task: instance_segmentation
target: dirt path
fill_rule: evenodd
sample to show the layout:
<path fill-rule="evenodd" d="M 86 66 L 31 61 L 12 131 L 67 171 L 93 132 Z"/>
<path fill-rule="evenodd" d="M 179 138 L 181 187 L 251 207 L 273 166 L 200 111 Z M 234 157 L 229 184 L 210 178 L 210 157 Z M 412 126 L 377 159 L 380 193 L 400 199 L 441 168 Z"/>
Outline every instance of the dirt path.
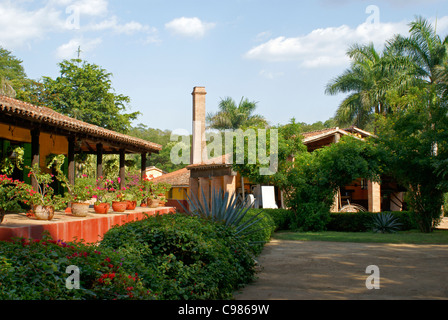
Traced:
<path fill-rule="evenodd" d="M 265 248 L 259 258 L 260 272 L 256 281 L 234 295 L 236 300 L 326 300 L 330 299 L 361 300 L 369 299 L 384 300 L 402 299 L 406 300 L 423 299 L 448 299 L 448 245 L 409 245 L 315 242 L 307 242 L 272 240 Z M 380 289 L 367 290 L 366 281 L 371 274 L 366 274 L 366 268 L 371 265 L 378 266 L 380 273 Z"/>

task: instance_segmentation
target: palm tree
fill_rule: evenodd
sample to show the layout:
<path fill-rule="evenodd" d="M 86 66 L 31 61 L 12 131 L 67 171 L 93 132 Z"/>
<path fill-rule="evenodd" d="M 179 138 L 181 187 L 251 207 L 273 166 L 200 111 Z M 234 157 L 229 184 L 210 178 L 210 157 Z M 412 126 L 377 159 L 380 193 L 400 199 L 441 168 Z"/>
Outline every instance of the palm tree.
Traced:
<path fill-rule="evenodd" d="M 419 17 L 410 24 L 410 37 L 405 37 L 398 35 L 388 43 L 388 48 L 398 54 L 408 58 L 413 66 L 413 75 L 420 85 L 427 85 L 438 84 L 442 81 L 440 69 L 443 65 L 447 63 L 448 55 L 447 56 L 448 36 L 443 40 L 437 34 L 436 27 L 432 26 L 429 21 L 421 17 Z"/>
<path fill-rule="evenodd" d="M 215 113 L 211 113 L 207 114 L 207 118 L 208 128 L 220 130 L 234 130 L 251 126 L 259 126 L 266 127 L 268 124 L 267 120 L 262 116 L 254 113 L 257 106 L 257 102 L 252 102 L 247 99 L 242 98 L 238 106 L 232 98 L 228 97 L 221 100 L 219 104 L 219 111 Z"/>
<path fill-rule="evenodd" d="M 325 90 L 327 94 L 334 95 L 340 93 L 349 93 L 349 95 L 341 104 L 336 112 L 335 119 L 340 125 L 356 125 L 362 128 L 372 121 L 372 113 L 381 114 L 387 114 L 386 94 L 391 82 L 391 73 L 390 64 L 388 64 L 389 57 L 382 53 L 377 52 L 373 44 L 365 45 L 361 45 L 355 44 L 347 50 L 347 54 L 352 60 L 351 67 L 341 75 L 330 81 Z"/>

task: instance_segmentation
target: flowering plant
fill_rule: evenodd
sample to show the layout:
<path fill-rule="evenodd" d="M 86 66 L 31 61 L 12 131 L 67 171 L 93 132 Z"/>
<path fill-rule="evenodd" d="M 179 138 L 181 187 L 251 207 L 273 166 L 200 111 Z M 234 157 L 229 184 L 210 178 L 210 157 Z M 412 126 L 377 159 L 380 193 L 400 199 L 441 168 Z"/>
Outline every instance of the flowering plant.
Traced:
<path fill-rule="evenodd" d="M 101 175 L 96 181 L 96 187 L 92 187 L 92 197 L 96 199 L 95 204 L 98 205 L 101 203 L 105 203 L 108 202 L 107 196 L 108 194 L 108 186 L 110 182 L 109 181 L 111 180 L 106 180 Z"/>
<path fill-rule="evenodd" d="M 121 202 L 126 200 L 126 195 L 125 190 L 126 192 L 126 187 L 124 187 L 120 188 L 121 179 L 118 177 L 116 181 L 110 180 L 106 180 L 107 186 L 106 188 L 108 192 L 108 195 L 112 195 L 112 200 Z"/>
<path fill-rule="evenodd" d="M 26 200 L 29 200 L 33 205 L 52 206 L 58 207 L 62 202 L 66 202 L 66 199 L 62 197 L 58 197 L 54 196 L 54 190 L 51 186 L 54 176 L 51 174 L 43 173 L 40 168 L 36 163 L 33 167 L 26 167 L 30 170 L 28 176 L 28 177 L 33 176 L 37 183 L 37 190 L 34 190 L 33 187 L 29 186 L 29 192 Z"/>
<path fill-rule="evenodd" d="M 0 210 L 7 211 L 12 211 L 16 212 L 21 210 L 21 202 L 27 204 L 31 195 L 30 186 L 18 180 L 14 180 L 6 175 L 0 175 Z"/>
<path fill-rule="evenodd" d="M 165 200 L 165 198 L 166 192 L 167 192 L 171 189 L 171 185 L 169 183 L 161 182 L 156 184 L 155 184 L 153 188 L 155 197 L 156 198 L 163 200 Z"/>
<path fill-rule="evenodd" d="M 154 191 L 155 191 L 154 187 L 153 176 L 151 175 L 147 176 L 142 180 L 142 196 L 148 199 L 154 199 Z"/>
<path fill-rule="evenodd" d="M 91 185 L 90 181 L 87 176 L 88 175 L 82 175 L 82 177 L 77 179 L 75 183 L 71 188 L 74 203 L 75 202 L 83 202 L 90 201 L 93 197 L 93 191 L 94 187 Z"/>

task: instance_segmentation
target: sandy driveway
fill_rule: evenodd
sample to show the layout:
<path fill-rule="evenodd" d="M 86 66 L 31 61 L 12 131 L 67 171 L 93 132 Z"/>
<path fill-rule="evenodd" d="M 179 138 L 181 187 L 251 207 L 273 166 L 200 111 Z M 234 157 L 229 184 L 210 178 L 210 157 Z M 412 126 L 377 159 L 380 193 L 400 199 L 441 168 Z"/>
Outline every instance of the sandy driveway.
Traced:
<path fill-rule="evenodd" d="M 356 300 L 373 299 L 382 300 L 403 299 L 407 300 L 416 299 L 448 299 L 448 245 L 409 245 L 315 242 L 307 242 L 272 240 L 265 248 L 263 252 L 259 257 L 260 272 L 256 281 L 235 294 L 235 300 L 314 300 L 343 299 Z M 366 268 L 371 265 L 378 266 L 380 274 L 380 289 L 367 290 L 366 281 L 371 274 L 366 274 Z"/>

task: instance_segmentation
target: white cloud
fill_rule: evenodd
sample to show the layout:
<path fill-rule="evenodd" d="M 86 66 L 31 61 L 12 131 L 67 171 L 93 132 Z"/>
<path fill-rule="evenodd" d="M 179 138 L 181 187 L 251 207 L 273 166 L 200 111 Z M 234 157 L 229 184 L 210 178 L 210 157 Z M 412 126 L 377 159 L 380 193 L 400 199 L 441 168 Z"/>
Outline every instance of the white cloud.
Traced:
<path fill-rule="evenodd" d="M 152 33 L 158 32 L 156 28 L 141 24 L 141 23 L 133 21 L 127 23 L 121 24 L 118 22 L 118 18 L 115 16 L 110 17 L 110 18 L 103 21 L 99 23 L 87 26 L 85 29 L 88 30 L 98 31 L 111 30 L 115 33 L 120 34 L 125 34 L 129 35 L 134 34 L 139 32 Z"/>
<path fill-rule="evenodd" d="M 53 30 L 59 30 L 64 28 L 64 22 L 60 17 L 60 12 L 54 8 L 48 6 L 32 11 L 28 11 L 12 2 L 6 2 L 0 3 L 0 31 L 0 45 L 8 48 L 9 49 L 23 46 L 29 44 L 30 42 L 44 38 L 47 32 Z"/>
<path fill-rule="evenodd" d="M 125 22 L 119 22 L 117 17 L 110 14 L 108 8 L 108 0 L 48 0 L 39 8 L 31 7 L 32 1 L 27 0 L 21 1 L 7 1 L 0 1 L 0 45 L 8 49 L 13 50 L 22 47 L 31 46 L 34 42 L 43 40 L 57 33 L 61 34 L 76 31 L 79 36 L 94 31 L 111 31 L 117 34 L 133 35 L 139 33 L 144 33 L 149 40 L 147 42 L 156 42 L 157 38 L 156 34 L 157 29 L 147 26 L 135 21 Z M 68 43 L 58 48 L 58 52 L 63 52 L 68 45 Z"/>
<path fill-rule="evenodd" d="M 80 46 L 82 53 L 89 52 L 95 48 L 103 42 L 99 37 L 95 39 L 73 39 L 57 48 L 56 53 L 56 57 L 59 59 L 68 59 L 77 58 L 77 51 Z"/>
<path fill-rule="evenodd" d="M 407 22 L 400 22 L 398 23 L 388 23 L 370 24 L 364 23 L 355 28 L 344 25 L 337 27 L 333 27 L 316 29 L 305 35 L 291 38 L 283 37 L 278 37 L 270 40 L 249 50 L 245 55 L 246 58 L 271 62 L 292 61 L 298 61 L 302 67 L 312 68 L 319 67 L 337 66 L 342 65 L 348 62 L 346 51 L 351 44 L 358 43 L 374 43 L 376 47 L 380 50 L 388 39 L 392 38 L 394 34 L 402 33 L 407 34 L 409 28 Z"/>
<path fill-rule="evenodd" d="M 178 35 L 189 37 L 200 38 L 205 36 L 206 32 L 215 27 L 215 23 L 209 23 L 201 21 L 198 17 L 190 18 L 182 17 L 173 20 L 165 25 L 166 29 L 172 33 Z"/>

